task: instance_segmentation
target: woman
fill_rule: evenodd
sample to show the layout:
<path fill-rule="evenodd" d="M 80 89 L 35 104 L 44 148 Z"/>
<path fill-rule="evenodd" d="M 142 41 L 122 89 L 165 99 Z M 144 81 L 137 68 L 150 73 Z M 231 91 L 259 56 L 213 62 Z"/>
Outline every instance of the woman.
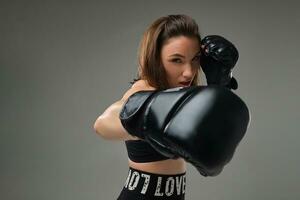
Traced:
<path fill-rule="evenodd" d="M 184 199 L 186 182 L 185 175 L 186 168 L 184 159 L 196 167 L 200 174 L 204 176 L 215 176 L 221 173 L 224 167 L 232 158 L 236 148 L 246 132 L 249 124 L 250 116 L 249 110 L 243 100 L 229 89 L 237 89 L 238 85 L 232 74 L 232 70 L 238 59 L 238 52 L 234 45 L 223 37 L 216 35 L 207 36 L 201 41 L 196 22 L 186 15 L 171 15 L 157 19 L 148 29 L 142 38 L 140 50 L 138 79 L 134 81 L 132 86 L 124 95 L 122 99 L 111 106 L 96 120 L 94 128 L 103 138 L 125 140 L 129 159 L 129 172 L 123 189 L 118 199 Z M 209 86 L 198 86 L 200 64 Z"/>
<path fill-rule="evenodd" d="M 140 44 L 139 59 L 138 78 L 133 82 L 131 87 L 124 95 L 122 99 L 109 106 L 104 112 L 96 121 L 94 126 L 95 131 L 104 138 L 110 140 L 125 140 L 128 153 L 129 173 L 123 189 L 118 199 L 184 199 L 186 181 L 185 177 L 186 167 L 185 161 L 181 158 L 175 159 L 169 159 L 155 151 L 149 144 L 142 140 L 129 134 L 123 127 L 118 116 L 125 101 L 134 93 L 143 90 L 162 90 L 175 87 L 199 85 L 200 61 L 200 44 L 201 40 L 197 24 L 191 17 L 184 15 L 170 15 L 159 18 L 151 24 L 144 34 Z"/>

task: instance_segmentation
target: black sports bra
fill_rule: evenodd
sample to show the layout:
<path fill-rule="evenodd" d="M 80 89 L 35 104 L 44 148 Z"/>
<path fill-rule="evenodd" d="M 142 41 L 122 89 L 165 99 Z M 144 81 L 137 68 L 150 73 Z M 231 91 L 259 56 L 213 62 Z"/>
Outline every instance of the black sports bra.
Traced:
<path fill-rule="evenodd" d="M 151 162 L 170 159 L 167 157 L 162 155 L 155 150 L 151 145 L 146 142 L 142 140 L 128 140 L 124 142 L 126 146 L 129 159 L 133 161 L 138 163 Z M 133 84 L 136 81 L 141 79 L 138 78 L 136 79 L 129 83 Z"/>
<path fill-rule="evenodd" d="M 142 140 L 129 140 L 125 141 L 125 142 L 129 159 L 133 161 L 138 163 L 151 162 L 169 159 L 168 157 L 164 156 L 159 153 L 150 145 L 146 142 Z"/>

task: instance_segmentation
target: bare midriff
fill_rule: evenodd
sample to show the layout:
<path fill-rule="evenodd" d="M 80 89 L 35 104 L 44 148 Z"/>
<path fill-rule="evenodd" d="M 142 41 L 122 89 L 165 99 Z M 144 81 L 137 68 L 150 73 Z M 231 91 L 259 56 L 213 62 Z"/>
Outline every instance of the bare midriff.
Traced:
<path fill-rule="evenodd" d="M 138 163 L 134 162 L 129 159 L 128 159 L 130 167 L 141 171 L 150 172 L 148 173 L 163 174 L 168 175 L 179 174 L 184 173 L 186 170 L 186 164 L 184 160 L 185 159 L 180 158 L 178 159 L 170 159 L 159 161 L 143 163 Z"/>

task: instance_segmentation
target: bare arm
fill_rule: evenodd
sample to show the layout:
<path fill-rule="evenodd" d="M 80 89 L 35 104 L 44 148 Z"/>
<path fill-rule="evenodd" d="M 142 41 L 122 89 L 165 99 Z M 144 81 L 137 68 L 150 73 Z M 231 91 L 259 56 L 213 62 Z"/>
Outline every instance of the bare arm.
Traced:
<path fill-rule="evenodd" d="M 105 139 L 112 140 L 132 140 L 137 139 L 127 133 L 127 132 L 123 127 L 119 119 L 119 114 L 122 107 L 125 101 L 126 100 L 121 100 L 114 103 L 105 110 L 103 114 L 98 117 L 94 124 L 94 130 L 101 136 Z"/>
<path fill-rule="evenodd" d="M 121 100 L 118 101 L 114 103 L 105 110 L 97 119 L 94 124 L 94 128 L 95 132 L 105 139 L 110 140 L 138 140 L 139 138 L 130 135 L 123 127 L 119 118 L 119 114 L 123 106 L 123 105 L 128 98 L 130 96 L 134 93 L 141 90 L 153 90 L 154 88 L 146 85 L 142 82 L 136 82 L 124 95 Z"/>

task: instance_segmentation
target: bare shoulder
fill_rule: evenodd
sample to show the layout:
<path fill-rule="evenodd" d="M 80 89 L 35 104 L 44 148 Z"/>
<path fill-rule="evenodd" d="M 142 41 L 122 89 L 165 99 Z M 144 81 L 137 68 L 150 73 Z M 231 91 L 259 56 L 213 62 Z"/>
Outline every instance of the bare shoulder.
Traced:
<path fill-rule="evenodd" d="M 155 90 L 155 88 L 151 86 L 144 80 L 139 80 L 137 81 L 132 85 L 130 89 L 126 91 L 122 98 L 122 100 L 124 100 L 128 99 L 128 97 L 135 93 L 139 91 L 151 90 Z"/>
<path fill-rule="evenodd" d="M 139 80 L 135 82 L 132 86 L 132 88 L 141 87 L 146 89 L 147 88 L 151 88 L 155 89 L 149 85 L 146 80 Z"/>

